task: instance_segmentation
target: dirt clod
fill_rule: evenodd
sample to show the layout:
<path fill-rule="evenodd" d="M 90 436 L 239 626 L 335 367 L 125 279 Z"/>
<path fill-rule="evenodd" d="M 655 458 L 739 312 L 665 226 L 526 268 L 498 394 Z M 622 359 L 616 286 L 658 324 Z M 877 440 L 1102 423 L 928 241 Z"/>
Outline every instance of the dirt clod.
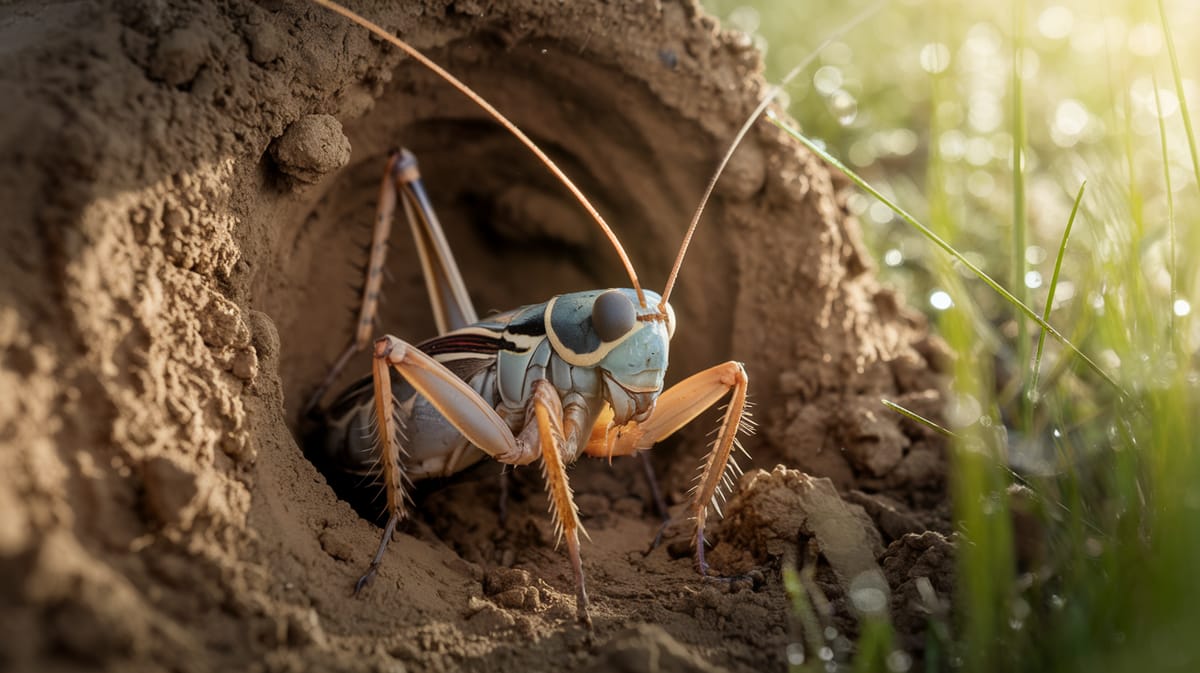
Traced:
<path fill-rule="evenodd" d="M 931 619 L 945 620 L 948 616 L 950 599 L 955 577 L 954 543 L 938 532 L 929 531 L 919 534 L 908 534 L 893 542 L 879 560 L 892 591 L 891 608 L 895 627 L 904 640 L 904 647 L 915 648 Z"/>
<path fill-rule="evenodd" d="M 468 622 L 469 626 L 475 631 L 482 634 L 495 633 L 499 631 L 513 627 L 516 623 L 516 619 L 508 608 L 512 608 L 513 606 L 489 603 L 478 599 L 472 601 L 478 601 L 478 605 L 473 602 L 469 609 Z M 522 604 L 515 607 L 522 608 Z"/>
<path fill-rule="evenodd" d="M 287 621 L 287 632 L 286 643 L 292 647 L 303 647 L 311 645 L 321 648 L 327 647 L 328 641 L 325 633 L 321 625 L 319 616 L 316 611 L 311 609 L 299 609 L 289 613 Z"/>
<path fill-rule="evenodd" d="M 538 611 L 543 605 L 543 595 L 546 591 L 544 583 L 526 570 L 500 567 L 489 571 L 484 576 L 484 593 L 492 599 L 500 607 L 516 610 L 529 611 Z"/>
<path fill-rule="evenodd" d="M 887 591 L 876 559 L 883 549 L 878 530 L 860 506 L 848 503 L 841 498 L 829 479 L 815 478 L 798 471 L 778 466 L 771 472 L 758 471 L 745 477 L 738 493 L 730 504 L 722 529 L 725 533 L 724 542 L 750 549 L 760 559 L 770 558 L 778 561 L 786 556 L 794 560 L 799 557 L 799 548 L 809 539 L 814 540 L 821 554 L 829 563 L 847 595 L 861 594 L 869 584 L 875 590 Z"/>
<path fill-rule="evenodd" d="M 486 572 L 484 580 L 484 590 L 486 595 L 493 596 L 516 589 L 525 589 L 534 585 L 534 578 L 527 570 L 513 568 L 496 568 Z"/>
<path fill-rule="evenodd" d="M 350 141 L 343 132 L 342 124 L 333 116 L 325 114 L 314 114 L 305 116 L 292 123 L 278 140 L 272 145 L 271 152 L 279 170 L 303 183 L 315 183 L 326 175 L 343 167 L 348 163 L 351 153 Z"/>
<path fill-rule="evenodd" d="M 911 443 L 900 431 L 895 420 L 884 415 L 892 413 L 873 403 L 858 405 L 846 411 L 847 445 L 845 454 L 854 466 L 874 477 L 884 476 L 891 472 L 903 458 L 905 450 Z"/>

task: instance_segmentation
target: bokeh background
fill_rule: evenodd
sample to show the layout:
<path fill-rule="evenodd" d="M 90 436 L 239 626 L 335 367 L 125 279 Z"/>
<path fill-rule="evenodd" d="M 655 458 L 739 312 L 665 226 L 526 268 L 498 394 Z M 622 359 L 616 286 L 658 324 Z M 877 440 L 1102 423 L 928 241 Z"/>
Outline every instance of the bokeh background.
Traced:
<path fill-rule="evenodd" d="M 1193 0 L 1126 2 L 1031 0 L 853 3 L 705 0 L 705 7 L 764 51 L 767 80 L 776 82 L 828 39 L 817 59 L 785 88 L 784 103 L 803 134 L 950 245 L 959 258 L 946 252 L 884 202 L 857 189 L 850 200 L 883 277 L 930 317 L 957 356 L 944 421 L 956 456 L 952 490 L 959 536 L 959 591 L 952 614 L 931 617 L 928 670 L 1200 670 L 1200 474 L 1196 352 L 1200 344 L 1196 251 L 1200 249 L 1200 162 L 1193 130 L 1200 107 L 1200 4 Z M 884 629 L 868 632 L 856 655 L 826 658 L 798 655 L 791 663 L 800 670 L 901 670 L 912 662 L 891 650 Z M 1071 345 L 1046 337 L 1028 312 L 1045 317 Z M 963 261 L 978 267 L 1014 296 L 1006 300 Z"/>

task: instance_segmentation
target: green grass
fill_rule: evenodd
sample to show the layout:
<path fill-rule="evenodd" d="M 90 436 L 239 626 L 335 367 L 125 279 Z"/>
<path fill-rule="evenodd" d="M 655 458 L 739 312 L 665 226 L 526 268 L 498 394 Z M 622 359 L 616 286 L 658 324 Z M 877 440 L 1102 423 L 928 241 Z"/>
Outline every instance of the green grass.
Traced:
<path fill-rule="evenodd" d="M 1190 251 L 1200 249 L 1200 159 L 1190 114 L 1200 96 L 1200 14 L 1191 0 L 1161 0 L 1157 3 L 1014 0 L 992 3 L 894 1 L 838 39 L 787 89 L 797 137 L 862 188 L 850 202 L 880 263 L 880 275 L 928 314 L 955 354 L 944 429 L 952 448 L 951 494 L 959 533 L 958 586 L 953 617 L 934 617 L 923 664 L 927 670 L 1014 671 L 1200 671 L 1200 388 L 1197 266 Z M 767 77 L 776 80 L 865 4 L 705 0 L 710 10 L 767 47 Z M 834 658 L 839 670 L 892 670 L 905 658 L 889 657 L 894 641 L 885 626 L 866 624 L 855 655 Z M 801 627 L 812 618 L 800 574 L 787 575 Z M 1032 554 L 1017 554 L 1015 517 L 1037 523 Z"/>

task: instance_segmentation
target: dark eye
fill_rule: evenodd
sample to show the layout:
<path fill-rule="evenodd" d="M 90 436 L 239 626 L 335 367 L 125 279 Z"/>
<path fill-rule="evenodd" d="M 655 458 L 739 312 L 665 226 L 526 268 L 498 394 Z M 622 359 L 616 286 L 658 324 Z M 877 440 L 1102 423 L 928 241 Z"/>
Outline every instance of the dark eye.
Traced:
<path fill-rule="evenodd" d="M 636 312 L 631 300 L 625 294 L 618 290 L 609 290 L 599 295 L 593 304 L 592 322 L 597 335 L 605 342 L 610 342 L 618 339 L 626 334 L 636 324 Z"/>

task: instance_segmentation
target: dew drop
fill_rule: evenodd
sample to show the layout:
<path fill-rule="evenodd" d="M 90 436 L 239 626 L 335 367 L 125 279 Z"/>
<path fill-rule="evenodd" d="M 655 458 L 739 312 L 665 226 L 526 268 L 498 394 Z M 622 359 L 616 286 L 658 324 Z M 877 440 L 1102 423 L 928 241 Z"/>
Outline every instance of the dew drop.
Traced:
<path fill-rule="evenodd" d="M 839 89 L 830 94 L 829 101 L 831 109 L 838 121 L 843 126 L 849 126 L 858 118 L 858 104 L 853 95 L 843 89 Z"/>
<path fill-rule="evenodd" d="M 1069 8 L 1059 5 L 1054 5 L 1044 10 L 1039 16 L 1037 20 L 1038 31 L 1046 38 L 1054 40 L 1064 39 L 1070 35 L 1074 21 L 1074 16 Z"/>
<path fill-rule="evenodd" d="M 943 72 L 948 68 L 950 61 L 950 52 L 948 47 L 944 44 L 935 42 L 926 44 L 920 49 L 919 60 L 922 69 L 931 74 L 937 74 Z"/>
<path fill-rule="evenodd" d="M 841 89 L 843 82 L 843 78 L 841 70 L 837 67 L 826 65 L 817 70 L 814 74 L 813 78 L 814 86 L 819 93 L 828 96 Z"/>

